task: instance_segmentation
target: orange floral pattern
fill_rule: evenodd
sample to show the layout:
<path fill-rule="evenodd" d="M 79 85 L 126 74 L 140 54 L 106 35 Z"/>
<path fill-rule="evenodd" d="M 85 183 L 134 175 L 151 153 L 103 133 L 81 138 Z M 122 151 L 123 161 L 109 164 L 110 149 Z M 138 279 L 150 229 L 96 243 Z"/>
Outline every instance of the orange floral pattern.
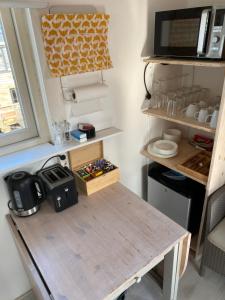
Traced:
<path fill-rule="evenodd" d="M 90 72 L 112 68 L 112 64 L 108 48 L 108 37 L 109 15 L 101 13 L 97 13 L 95 14 L 50 14 L 42 16 L 42 30 L 46 55 L 52 77 L 59 77 L 67 75 Z"/>

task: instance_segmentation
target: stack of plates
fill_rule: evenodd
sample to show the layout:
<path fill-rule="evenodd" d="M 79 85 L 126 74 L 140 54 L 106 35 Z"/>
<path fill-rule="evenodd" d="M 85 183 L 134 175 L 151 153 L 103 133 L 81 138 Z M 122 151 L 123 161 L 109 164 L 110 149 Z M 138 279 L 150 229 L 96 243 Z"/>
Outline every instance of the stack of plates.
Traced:
<path fill-rule="evenodd" d="M 149 144 L 147 149 L 149 153 L 150 154 L 160 158 L 170 158 L 176 156 L 178 151 L 178 146 L 175 142 L 167 140 L 158 140 Z"/>

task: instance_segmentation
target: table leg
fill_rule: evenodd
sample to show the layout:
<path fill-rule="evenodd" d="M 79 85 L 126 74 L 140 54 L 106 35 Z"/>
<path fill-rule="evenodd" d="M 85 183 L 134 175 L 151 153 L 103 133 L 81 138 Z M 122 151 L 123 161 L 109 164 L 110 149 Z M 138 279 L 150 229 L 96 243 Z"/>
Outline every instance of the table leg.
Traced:
<path fill-rule="evenodd" d="M 164 268 L 163 289 L 163 300 L 176 300 L 177 298 L 178 287 L 179 279 L 180 258 L 180 245 L 178 244 L 174 246 L 174 248 L 165 256 L 164 261 Z"/>

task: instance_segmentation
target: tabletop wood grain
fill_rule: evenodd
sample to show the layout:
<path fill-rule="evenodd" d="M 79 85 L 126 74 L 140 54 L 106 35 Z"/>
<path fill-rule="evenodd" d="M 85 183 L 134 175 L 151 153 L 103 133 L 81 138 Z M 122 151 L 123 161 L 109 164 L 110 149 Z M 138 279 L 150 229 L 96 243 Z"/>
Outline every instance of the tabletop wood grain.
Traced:
<path fill-rule="evenodd" d="M 35 216 L 24 218 L 12 217 L 33 257 L 55 300 L 94 300 L 113 299 L 119 290 L 129 286 L 135 282 L 135 278 L 142 276 L 158 263 L 171 249 L 177 243 L 187 236 L 188 232 L 172 221 L 119 183 L 117 183 L 88 197 L 80 195 L 78 204 L 60 213 L 55 213 L 52 207 L 47 202 L 42 204 L 41 210 Z"/>

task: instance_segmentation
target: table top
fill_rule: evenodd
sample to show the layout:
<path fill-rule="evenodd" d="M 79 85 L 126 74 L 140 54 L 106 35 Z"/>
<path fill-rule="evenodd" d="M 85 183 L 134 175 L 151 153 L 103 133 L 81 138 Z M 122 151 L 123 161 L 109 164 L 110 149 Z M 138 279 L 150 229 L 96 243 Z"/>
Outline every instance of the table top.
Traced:
<path fill-rule="evenodd" d="M 26 218 L 12 217 L 39 269 L 55 300 L 95 300 L 112 299 L 125 289 L 135 282 L 137 277 L 141 277 L 159 262 L 172 248 L 176 244 L 187 236 L 188 232 L 119 183 L 116 183 L 88 197 L 80 195 L 78 204 L 57 214 L 47 202 L 43 203 L 39 212 L 31 217 Z"/>

